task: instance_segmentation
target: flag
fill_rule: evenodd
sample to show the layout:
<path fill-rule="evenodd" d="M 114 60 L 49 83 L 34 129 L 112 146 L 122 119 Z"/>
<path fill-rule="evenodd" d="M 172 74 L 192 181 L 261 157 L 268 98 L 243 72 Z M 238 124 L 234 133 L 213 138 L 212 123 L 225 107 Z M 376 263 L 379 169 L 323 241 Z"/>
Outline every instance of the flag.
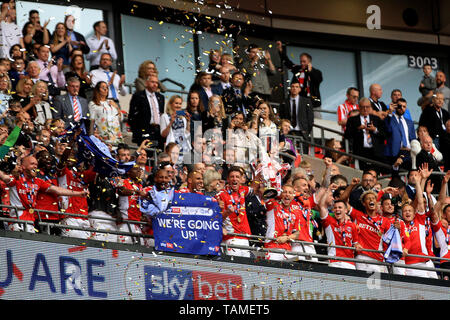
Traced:
<path fill-rule="evenodd" d="M 391 225 L 390 229 L 383 235 L 382 239 L 388 246 L 388 247 L 384 255 L 385 262 L 390 263 L 394 263 L 398 261 L 401 257 L 403 252 L 402 251 L 402 243 L 400 235 L 399 230 L 392 225 Z"/>
<path fill-rule="evenodd" d="M 94 171 L 106 177 L 114 177 L 123 175 L 135 165 L 134 161 L 124 163 L 119 161 L 112 157 L 107 146 L 97 138 L 94 136 L 80 135 L 78 141 L 78 158 L 79 162 L 86 162 L 92 164 L 94 167 Z"/>

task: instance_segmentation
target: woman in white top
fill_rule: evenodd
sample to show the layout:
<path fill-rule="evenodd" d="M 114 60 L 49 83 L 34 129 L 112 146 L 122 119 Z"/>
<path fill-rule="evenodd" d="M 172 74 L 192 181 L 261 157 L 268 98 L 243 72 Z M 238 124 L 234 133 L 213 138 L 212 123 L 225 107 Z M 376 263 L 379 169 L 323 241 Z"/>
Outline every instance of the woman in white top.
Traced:
<path fill-rule="evenodd" d="M 266 149 L 269 154 L 273 151 L 277 151 L 272 147 L 278 146 L 278 142 L 279 130 L 277 125 L 275 122 L 275 115 L 273 112 L 273 110 L 269 104 L 263 100 L 259 100 L 256 105 L 256 109 L 253 113 L 253 116 L 250 124 L 250 128 L 261 140 Z"/>
<path fill-rule="evenodd" d="M 424 136 L 429 135 L 428 129 L 424 126 L 419 126 L 417 130 L 417 139 L 412 140 L 411 143 L 411 151 L 410 151 L 412 163 L 412 169 L 417 169 L 416 166 L 416 158 L 417 154 L 421 151 L 421 140 Z M 440 162 L 443 158 L 442 154 L 436 147 L 433 142 L 432 149 L 432 153 L 436 160 Z"/>
<path fill-rule="evenodd" d="M 160 127 L 161 136 L 166 139 L 165 140 L 166 147 L 169 143 L 174 142 L 180 147 L 180 159 L 183 159 L 185 153 L 189 152 L 191 150 L 190 135 L 190 114 L 181 108 L 183 101 L 180 95 L 174 95 L 170 97 L 166 107 L 165 113 L 161 116 Z"/>
<path fill-rule="evenodd" d="M 46 82 L 39 80 L 34 85 L 32 89 L 32 94 L 31 103 L 33 104 L 32 111 L 34 115 L 34 122 L 38 129 L 44 128 L 48 122 L 52 121 L 53 117 L 51 107 L 49 101 L 48 86 Z"/>
<path fill-rule="evenodd" d="M 107 144 L 117 144 L 123 142 L 123 138 L 120 125 L 121 117 L 121 112 L 119 107 L 112 99 L 107 99 L 109 91 L 108 84 L 103 81 L 99 81 L 94 88 L 92 101 L 89 102 L 88 107 L 89 107 L 90 119 L 93 120 L 98 132 L 100 139 Z"/>

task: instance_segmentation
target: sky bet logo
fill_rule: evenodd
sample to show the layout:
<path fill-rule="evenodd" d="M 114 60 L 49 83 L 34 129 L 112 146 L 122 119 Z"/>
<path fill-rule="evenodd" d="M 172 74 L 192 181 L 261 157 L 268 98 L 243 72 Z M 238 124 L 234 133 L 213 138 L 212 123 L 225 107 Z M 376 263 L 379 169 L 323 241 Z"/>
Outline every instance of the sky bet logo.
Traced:
<path fill-rule="evenodd" d="M 145 277 L 146 299 L 149 300 L 243 300 L 242 280 L 241 276 L 229 275 L 199 271 L 188 271 L 179 269 L 144 266 Z"/>

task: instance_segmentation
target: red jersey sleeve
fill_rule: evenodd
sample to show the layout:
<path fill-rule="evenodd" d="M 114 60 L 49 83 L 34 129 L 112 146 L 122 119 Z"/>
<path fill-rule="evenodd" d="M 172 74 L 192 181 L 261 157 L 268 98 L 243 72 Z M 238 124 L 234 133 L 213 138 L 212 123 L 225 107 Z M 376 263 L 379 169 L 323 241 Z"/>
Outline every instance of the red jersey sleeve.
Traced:
<path fill-rule="evenodd" d="M 38 186 L 39 187 L 39 191 L 43 191 L 44 192 L 48 190 L 52 185 L 50 183 L 43 180 L 39 178 L 37 178 L 36 177 L 35 182 Z"/>

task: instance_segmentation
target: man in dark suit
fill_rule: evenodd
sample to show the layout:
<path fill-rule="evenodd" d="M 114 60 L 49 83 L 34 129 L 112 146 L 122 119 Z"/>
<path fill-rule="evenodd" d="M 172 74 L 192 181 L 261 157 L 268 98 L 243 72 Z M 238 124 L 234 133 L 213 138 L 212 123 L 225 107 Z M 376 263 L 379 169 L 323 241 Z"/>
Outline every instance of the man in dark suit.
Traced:
<path fill-rule="evenodd" d="M 433 96 L 432 101 L 432 105 L 428 106 L 423 110 L 421 115 L 419 119 L 419 126 L 425 126 L 428 130 L 429 134 L 431 137 L 437 149 L 441 150 L 439 142 L 439 138 L 445 131 L 445 125 L 446 121 L 450 118 L 449 112 L 443 108 L 444 102 L 444 95 L 438 92 Z M 444 148 L 447 146 L 443 146 Z"/>
<path fill-rule="evenodd" d="M 300 84 L 301 90 L 299 94 L 307 99 L 311 99 L 311 104 L 314 108 L 318 108 L 321 106 L 321 102 L 320 85 L 323 80 L 322 72 L 316 68 L 312 67 L 312 57 L 307 53 L 302 53 L 300 56 L 300 64 L 294 64 L 288 57 L 285 50 L 283 50 L 283 46 L 281 42 L 277 40 L 277 48 L 279 52 L 282 63 L 293 73 L 293 77 L 291 82 L 298 81 Z M 320 118 L 320 113 L 315 116 Z"/>
<path fill-rule="evenodd" d="M 205 71 L 202 71 L 197 75 L 195 83 L 191 86 L 190 91 L 197 91 L 199 94 L 200 99 L 206 111 L 207 109 L 208 111 L 209 99 L 212 95 L 220 95 L 218 90 L 217 89 L 217 88 L 212 86 L 212 74 Z"/>
<path fill-rule="evenodd" d="M 228 116 L 236 112 L 244 112 L 244 121 L 246 121 L 250 118 L 254 108 L 253 100 L 250 96 L 251 88 L 251 83 L 247 82 L 246 84 L 244 81 L 244 76 L 241 72 L 236 72 L 232 74 L 231 82 L 231 86 L 222 92 L 222 99 L 224 104 L 225 112 Z"/>
<path fill-rule="evenodd" d="M 314 119 L 314 115 L 311 103 L 308 99 L 306 99 L 299 94 L 301 90 L 300 83 L 296 80 L 294 80 L 290 87 L 289 92 L 290 92 L 284 103 L 279 110 L 279 114 L 281 119 L 286 119 L 291 121 L 292 129 L 290 133 L 295 135 L 299 135 L 305 139 L 308 139 L 311 132 L 313 128 Z"/>
<path fill-rule="evenodd" d="M 411 150 L 411 146 L 410 142 L 414 139 L 416 139 L 414 125 L 412 121 L 404 117 L 407 106 L 406 100 L 402 98 L 398 98 L 396 106 L 396 110 L 389 109 L 388 115 L 385 119 L 386 134 L 387 142 L 384 149 L 384 154 L 387 158 L 388 162 L 392 164 L 400 157 L 402 157 L 402 162 L 401 167 L 409 171 L 412 166 L 412 162 L 410 154 Z"/>
<path fill-rule="evenodd" d="M 151 141 L 152 143 L 151 147 L 156 147 L 163 148 L 164 142 L 160 132 L 160 117 L 164 112 L 164 96 L 157 91 L 159 81 L 157 75 L 150 75 L 146 81 L 146 88 L 145 90 L 134 93 L 130 101 L 130 106 L 128 118 L 128 123 L 132 132 L 132 142 L 140 145 L 142 141 L 147 139 Z"/>
<path fill-rule="evenodd" d="M 449 149 L 450 143 L 450 119 L 448 119 L 445 124 L 446 126 L 446 130 L 440 137 L 440 145 L 443 146 L 447 146 L 441 149 L 443 157 L 444 165 L 444 170 L 446 171 L 450 170 L 450 147 Z"/>
<path fill-rule="evenodd" d="M 53 114 L 53 118 L 58 119 L 62 119 L 65 123 L 66 129 L 71 122 L 77 122 L 84 118 L 89 118 L 89 112 L 88 103 L 86 99 L 78 95 L 80 88 L 80 81 L 77 77 L 72 77 L 67 80 L 67 94 L 63 95 L 58 95 L 54 97 L 54 101 L 53 103 L 54 107 L 52 110 Z"/>
<path fill-rule="evenodd" d="M 425 163 L 428 165 L 428 169 L 434 172 L 440 172 L 439 162 L 437 160 L 433 155 L 432 152 L 433 145 L 433 141 L 431 137 L 427 135 L 421 139 L 421 151 L 417 154 L 416 159 L 416 166 L 419 170 Z M 431 175 L 430 178 L 432 183 L 434 184 L 433 193 L 439 193 L 441 184 L 442 176 L 436 175 Z"/>
<path fill-rule="evenodd" d="M 377 116 L 372 114 L 372 109 L 370 100 L 364 97 L 359 101 L 360 114 L 349 118 L 348 120 L 344 137 L 349 140 L 354 154 L 370 159 L 381 162 L 384 161 L 383 151 L 384 147 L 385 130 L 383 121 Z M 374 166 L 369 162 L 359 161 L 361 170 L 364 170 Z M 379 172 L 385 170 L 383 169 L 379 168 Z"/>
<path fill-rule="evenodd" d="M 226 66 L 222 66 L 219 70 L 220 74 L 219 75 L 219 81 L 211 86 L 213 92 L 217 92 L 218 95 L 222 95 L 223 91 L 228 88 L 231 87 L 230 78 L 230 71 L 228 67 Z"/>

